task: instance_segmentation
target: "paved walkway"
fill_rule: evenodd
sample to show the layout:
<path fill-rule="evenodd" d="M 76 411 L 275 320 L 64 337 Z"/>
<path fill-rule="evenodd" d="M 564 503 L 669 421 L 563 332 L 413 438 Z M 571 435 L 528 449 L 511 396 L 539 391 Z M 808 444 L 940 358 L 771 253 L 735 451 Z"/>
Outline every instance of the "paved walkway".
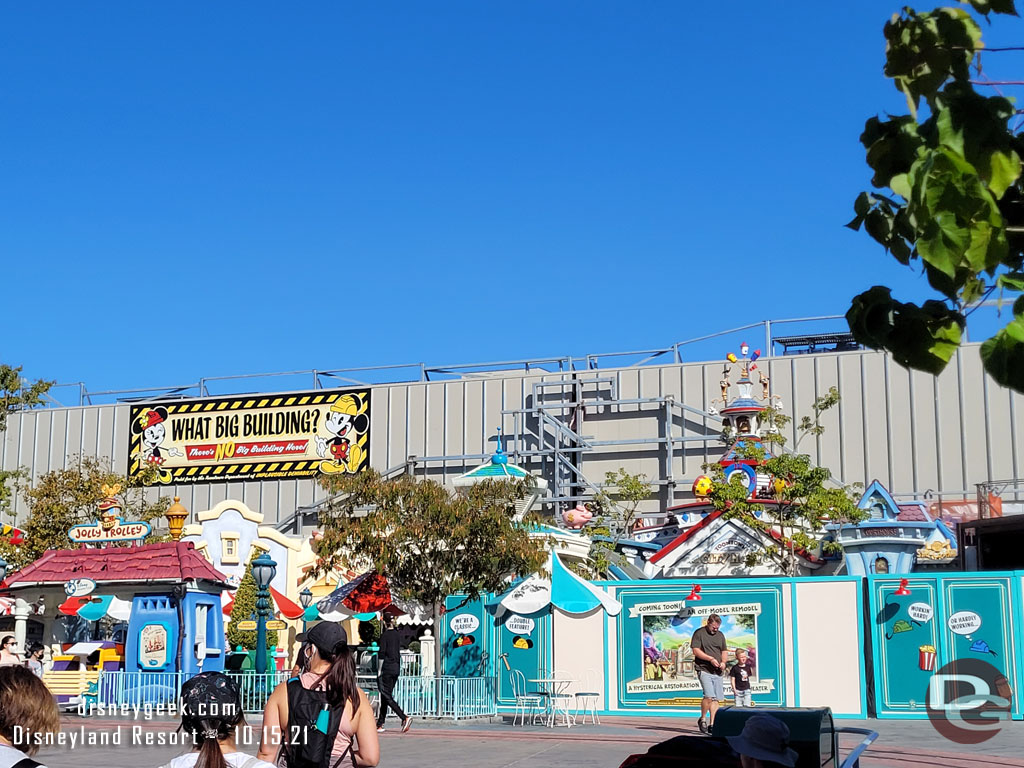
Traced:
<path fill-rule="evenodd" d="M 381 735 L 382 768 L 419 768 L 425 765 L 449 765 L 455 761 L 469 768 L 543 768 L 547 766 L 573 768 L 617 768 L 628 755 L 646 751 L 649 746 L 681 734 L 696 733 L 694 723 L 676 718 L 604 718 L 601 725 L 587 725 L 574 728 L 512 727 L 509 722 L 417 722 L 407 735 L 392 730 Z M 1024 768 L 1024 722 L 1007 723 L 997 736 L 983 744 L 967 747 L 943 740 L 926 721 L 846 721 L 838 725 L 869 728 L 881 734 L 860 764 L 865 768 L 927 768 L 934 765 L 952 768 Z M 68 736 L 99 741 L 120 736 L 121 745 L 77 743 L 75 747 L 46 748 L 36 757 L 51 768 L 80 768 L 85 765 L 108 768 L 148 768 L 162 765 L 187 748 L 166 742 L 174 737 L 175 723 L 168 721 L 100 720 L 68 717 L 63 725 Z M 842 739 L 844 755 L 859 740 Z M 254 754 L 255 745 L 244 750 Z"/>

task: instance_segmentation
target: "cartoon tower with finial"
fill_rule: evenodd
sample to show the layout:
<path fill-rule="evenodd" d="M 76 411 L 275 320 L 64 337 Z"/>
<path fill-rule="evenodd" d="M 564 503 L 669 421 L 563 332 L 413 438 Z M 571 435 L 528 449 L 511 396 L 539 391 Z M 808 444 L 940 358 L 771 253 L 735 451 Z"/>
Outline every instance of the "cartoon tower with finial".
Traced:
<path fill-rule="evenodd" d="M 726 479 L 732 481 L 735 476 L 743 482 L 753 496 L 766 492 L 770 478 L 757 470 L 762 461 L 751 458 L 739 449 L 755 444 L 763 449 L 765 458 L 770 458 L 770 452 L 761 442 L 762 430 L 770 430 L 770 426 L 764 423 L 764 411 L 775 402 L 779 402 L 779 398 L 771 394 L 768 376 L 763 370 L 758 372 L 762 393 L 759 399 L 754 392 L 754 382 L 751 378 L 752 373 L 758 370 L 756 362 L 760 356 L 760 350 L 750 351 L 749 345 L 745 342 L 740 345 L 740 357 L 729 352 L 723 371 L 721 400 L 712 401 L 724 403 L 720 412 L 724 432 L 731 436 L 732 441 L 729 449 L 719 462 L 725 470 Z M 729 399 L 730 375 L 732 365 L 739 365 L 740 377 L 735 383 L 736 395 Z"/>
<path fill-rule="evenodd" d="M 740 359 L 733 353 L 729 353 L 723 375 L 723 396 L 724 406 L 720 411 L 724 430 L 734 433 L 738 439 L 746 436 L 761 437 L 761 415 L 768 403 L 758 402 L 754 397 L 751 372 L 756 369 L 756 361 L 760 355 L 760 349 L 750 354 L 749 346 L 745 342 L 740 345 Z M 738 364 L 740 368 L 740 377 L 736 383 L 738 394 L 729 401 L 728 396 L 730 364 Z M 769 395 L 765 386 L 765 396 Z"/>

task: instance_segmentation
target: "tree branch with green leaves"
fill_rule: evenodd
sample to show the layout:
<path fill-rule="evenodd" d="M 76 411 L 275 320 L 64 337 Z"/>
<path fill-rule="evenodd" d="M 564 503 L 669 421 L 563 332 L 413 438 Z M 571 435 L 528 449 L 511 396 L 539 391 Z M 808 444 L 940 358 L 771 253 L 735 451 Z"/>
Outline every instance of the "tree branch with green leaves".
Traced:
<path fill-rule="evenodd" d="M 70 456 L 71 466 L 44 473 L 31 482 L 26 474 L 19 479 L 19 491 L 27 507 L 27 517 L 19 525 L 23 532 L 23 544 L 16 546 L 7 541 L 0 541 L 0 553 L 13 569 L 23 567 L 38 558 L 48 549 L 68 549 L 76 546 L 66 535 L 72 526 L 91 523 L 98 517 L 97 502 L 105 496 L 104 486 L 125 486 L 123 513 L 131 518 L 152 522 L 164 514 L 171 500 L 167 497 L 151 499 L 143 485 L 145 478 L 134 478 L 127 484 L 124 476 L 113 471 L 109 459 L 86 456 Z M 155 532 L 146 541 L 153 542 L 167 537 Z M 110 546 L 122 546 L 120 542 Z"/>
<path fill-rule="evenodd" d="M 617 550 L 620 540 L 630 537 L 639 518 L 639 507 L 651 494 L 651 486 L 644 474 L 631 474 L 621 467 L 615 471 L 606 473 L 604 486 L 595 496 L 593 503 L 597 513 L 587 527 L 592 542 L 589 555 L 591 562 L 590 567 L 596 575 L 606 574 L 610 566 L 620 564 L 625 560 Z"/>
<path fill-rule="evenodd" d="M 985 50 L 978 21 L 965 7 L 944 7 L 923 14 L 906 7 L 885 25 L 886 55 L 885 74 L 906 98 L 908 114 L 869 118 L 861 137 L 874 191 L 860 193 L 854 205 L 855 217 L 847 226 L 864 230 L 901 264 L 921 270 L 939 297 L 919 303 L 897 301 L 886 286 L 875 286 L 855 297 L 846 316 L 855 340 L 871 348 L 888 350 L 902 366 L 940 374 L 960 345 L 973 307 L 993 295 L 1010 304 L 1012 316 L 1004 327 L 980 346 L 984 367 L 999 384 L 1024 392 L 1024 188 L 1021 177 L 1024 140 L 1009 124 L 1016 112 L 1012 101 L 1000 94 L 985 95 L 974 88 L 994 85 L 971 75 L 981 73 L 981 55 Z M 1014 0 L 971 0 L 961 3 L 987 19 L 998 14 L 1016 15 Z"/>

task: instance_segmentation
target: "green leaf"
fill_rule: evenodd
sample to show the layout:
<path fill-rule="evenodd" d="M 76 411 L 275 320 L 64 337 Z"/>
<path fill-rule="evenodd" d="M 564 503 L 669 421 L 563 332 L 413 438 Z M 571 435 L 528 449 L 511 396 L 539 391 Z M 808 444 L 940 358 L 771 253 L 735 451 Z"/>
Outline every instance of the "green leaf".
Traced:
<path fill-rule="evenodd" d="M 923 154 L 911 169 L 912 195 L 907 207 L 907 215 L 916 222 L 919 234 L 916 247 L 923 260 L 961 285 L 958 268 L 962 267 L 973 271 L 994 270 L 1006 257 L 1008 247 L 1001 213 L 994 199 L 982 183 L 974 167 L 948 147 L 940 147 Z"/>
<path fill-rule="evenodd" d="M 996 284 L 1001 288 L 1016 291 L 1024 291 L 1024 272 L 1010 272 L 999 275 L 996 280 Z"/>
<path fill-rule="evenodd" d="M 980 352 L 986 371 L 1001 385 L 1020 391 L 1024 391 L 1024 317 L 1018 315 L 1010 323 L 981 345 Z"/>
<path fill-rule="evenodd" d="M 865 125 L 865 129 L 860 138 L 867 151 L 866 157 L 868 164 L 875 172 L 871 182 L 876 187 L 883 188 L 892 185 L 892 177 L 907 173 L 924 146 L 924 141 L 918 134 L 917 122 L 911 116 L 900 116 L 883 121 L 875 117 L 870 118 Z"/>
<path fill-rule="evenodd" d="M 969 82 L 950 82 L 936 97 L 933 109 L 934 116 L 921 129 L 922 134 L 951 150 L 971 165 L 986 184 L 995 198 L 1000 198 L 1021 173 L 1020 159 L 1014 148 L 1014 139 L 1008 128 L 1008 122 L 1014 115 L 1014 105 L 1006 98 L 998 95 L 989 97 L 976 92 Z"/>
<path fill-rule="evenodd" d="M 963 290 L 961 296 L 962 301 L 966 304 L 972 303 L 980 298 L 984 293 L 987 287 L 985 281 L 973 276 L 965 281 Z"/>
<path fill-rule="evenodd" d="M 885 25 L 884 32 L 887 44 L 885 74 L 892 79 L 897 90 L 906 93 L 912 112 L 922 97 L 931 98 L 949 78 L 961 80 L 969 80 L 969 66 L 981 38 L 981 30 L 968 12 L 958 8 L 941 8 L 929 13 L 919 13 L 906 7 L 902 16 L 896 16 Z"/>
<path fill-rule="evenodd" d="M 851 331 L 858 342 L 872 348 L 889 350 L 898 364 L 936 374 L 943 370 L 961 342 L 964 317 L 941 302 L 929 301 L 920 307 L 911 303 L 901 303 L 892 298 L 890 290 L 883 286 L 876 286 L 854 298 L 846 317 Z"/>
<path fill-rule="evenodd" d="M 911 189 L 907 173 L 900 173 L 891 177 L 889 184 L 890 188 L 897 194 L 905 199 L 909 199 L 911 194 Z"/>
<path fill-rule="evenodd" d="M 978 12 L 984 15 L 995 13 L 1011 15 L 1017 15 L 1015 7 L 1014 0 L 959 0 L 963 3 L 968 3 Z"/>
<path fill-rule="evenodd" d="M 1005 192 L 1019 177 L 1021 173 L 1021 160 L 1015 151 L 1008 152 L 998 151 L 992 151 L 989 158 L 988 179 L 989 187 L 997 199 L 1003 196 Z"/>

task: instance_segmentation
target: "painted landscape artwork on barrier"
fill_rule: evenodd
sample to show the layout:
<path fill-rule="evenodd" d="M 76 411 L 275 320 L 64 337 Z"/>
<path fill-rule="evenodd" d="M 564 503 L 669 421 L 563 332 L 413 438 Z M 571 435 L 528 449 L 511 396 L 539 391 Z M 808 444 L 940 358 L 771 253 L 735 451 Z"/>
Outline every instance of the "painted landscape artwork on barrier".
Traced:
<path fill-rule="evenodd" d="M 667 612 L 653 612 L 673 607 L 668 605 L 637 606 L 641 610 L 642 660 L 643 677 L 626 684 L 629 692 L 656 691 L 700 691 L 700 686 L 694 664 L 691 639 L 695 631 L 705 624 L 708 614 L 714 611 L 723 619 L 720 629 L 727 641 L 727 664 L 735 663 L 735 650 L 742 648 L 746 650 L 755 672 L 752 688 L 755 693 L 766 693 L 772 690 L 774 681 L 756 679 L 758 642 L 757 627 L 761 606 L 757 602 L 701 608 L 683 607 Z M 727 676 L 726 689 L 730 689 Z M 652 607 L 654 611 L 642 611 Z"/>

